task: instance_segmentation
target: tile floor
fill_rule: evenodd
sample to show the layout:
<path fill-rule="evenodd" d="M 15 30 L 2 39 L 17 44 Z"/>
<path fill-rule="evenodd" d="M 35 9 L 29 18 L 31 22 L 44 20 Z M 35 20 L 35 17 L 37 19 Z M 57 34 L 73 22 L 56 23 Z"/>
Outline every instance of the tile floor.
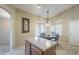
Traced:
<path fill-rule="evenodd" d="M 0 44 L 0 55 L 2 55 L 6 54 L 9 50 L 9 45 L 7 44 Z"/>
<path fill-rule="evenodd" d="M 16 48 L 6 53 L 6 55 L 25 55 L 25 46 L 21 46 L 21 47 Z"/>
<path fill-rule="evenodd" d="M 59 55 L 79 55 L 79 46 L 75 46 L 68 43 L 61 43 L 63 44 L 59 43 L 59 46 L 58 44 L 56 54 Z"/>

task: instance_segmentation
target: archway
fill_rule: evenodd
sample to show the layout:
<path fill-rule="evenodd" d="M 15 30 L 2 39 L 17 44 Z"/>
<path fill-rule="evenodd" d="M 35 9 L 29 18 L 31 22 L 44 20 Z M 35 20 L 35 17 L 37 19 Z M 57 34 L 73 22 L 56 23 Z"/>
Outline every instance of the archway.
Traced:
<path fill-rule="evenodd" d="M 11 37 L 11 34 L 10 31 L 11 33 L 10 29 L 11 30 L 10 26 L 11 28 L 10 18 L 11 20 L 10 16 L 11 17 L 10 13 L 8 13 L 5 9 L 1 8 L 0 9 L 0 54 L 4 54 L 10 50 L 10 43 L 11 39 L 10 41 Z"/>

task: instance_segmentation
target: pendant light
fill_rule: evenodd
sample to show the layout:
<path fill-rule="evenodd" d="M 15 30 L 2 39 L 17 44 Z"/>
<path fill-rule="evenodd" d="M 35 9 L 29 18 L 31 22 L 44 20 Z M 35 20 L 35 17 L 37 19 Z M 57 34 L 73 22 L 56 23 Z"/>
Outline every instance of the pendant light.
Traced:
<path fill-rule="evenodd" d="M 49 26 L 50 25 L 49 20 L 49 10 L 45 11 L 47 12 L 46 24 L 46 26 Z"/>

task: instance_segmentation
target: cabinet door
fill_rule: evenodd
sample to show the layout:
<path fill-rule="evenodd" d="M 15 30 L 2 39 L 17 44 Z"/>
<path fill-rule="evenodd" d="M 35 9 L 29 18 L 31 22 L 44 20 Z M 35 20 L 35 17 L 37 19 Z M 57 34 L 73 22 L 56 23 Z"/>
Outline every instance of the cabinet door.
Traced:
<path fill-rule="evenodd" d="M 56 45 L 51 47 L 42 53 L 44 54 L 42 55 L 56 55 Z"/>
<path fill-rule="evenodd" d="M 27 41 L 25 41 L 25 53 L 26 55 L 30 55 L 30 43 Z"/>
<path fill-rule="evenodd" d="M 31 44 L 31 50 L 33 50 L 37 53 L 39 54 L 37 55 L 41 55 L 42 54 L 42 50 L 35 46 Z"/>

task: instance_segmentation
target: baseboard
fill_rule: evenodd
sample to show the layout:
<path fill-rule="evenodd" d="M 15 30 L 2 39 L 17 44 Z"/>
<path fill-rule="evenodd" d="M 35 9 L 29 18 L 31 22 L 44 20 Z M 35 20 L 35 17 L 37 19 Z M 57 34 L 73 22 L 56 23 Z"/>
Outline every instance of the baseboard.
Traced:
<path fill-rule="evenodd" d="M 6 45 L 4 44 L 9 44 L 9 42 L 6 42 L 0 41 L 0 45 L 4 45 L 2 44 Z"/>

